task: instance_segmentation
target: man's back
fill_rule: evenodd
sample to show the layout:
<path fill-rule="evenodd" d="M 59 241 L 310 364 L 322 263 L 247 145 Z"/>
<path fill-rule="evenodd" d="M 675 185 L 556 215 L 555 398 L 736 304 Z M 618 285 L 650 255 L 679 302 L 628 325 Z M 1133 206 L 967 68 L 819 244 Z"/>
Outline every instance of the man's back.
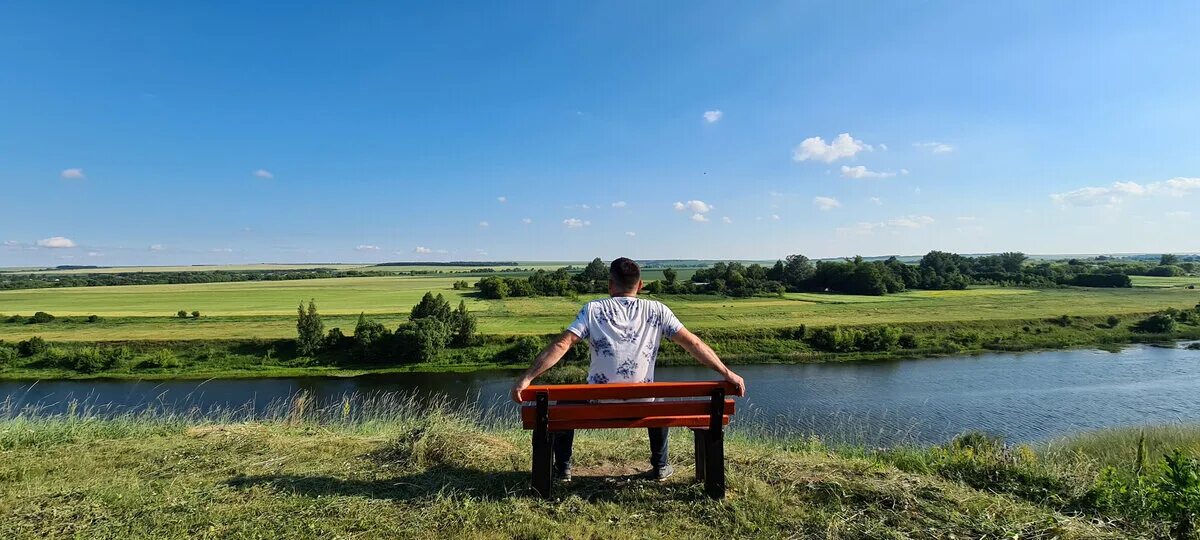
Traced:
<path fill-rule="evenodd" d="M 591 301 L 585 304 L 574 321 L 566 330 L 589 342 L 591 353 L 591 365 L 588 378 L 589 383 L 598 384 L 614 382 L 653 382 L 655 364 L 659 345 L 663 336 L 670 337 L 684 327 L 668 307 L 660 302 L 628 296 L 618 296 Z"/>

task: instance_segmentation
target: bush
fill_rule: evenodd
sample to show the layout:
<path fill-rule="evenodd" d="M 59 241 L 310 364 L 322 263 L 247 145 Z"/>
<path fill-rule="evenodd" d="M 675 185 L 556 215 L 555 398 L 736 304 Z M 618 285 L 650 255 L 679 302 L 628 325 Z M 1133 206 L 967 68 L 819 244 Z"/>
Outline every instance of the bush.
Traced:
<path fill-rule="evenodd" d="M 503 351 L 499 356 L 502 361 L 512 363 L 531 363 L 536 356 L 545 348 L 546 342 L 544 338 L 536 336 L 522 336 L 515 339 L 512 346 Z"/>
<path fill-rule="evenodd" d="M 101 353 L 99 349 L 95 347 L 85 347 L 87 348 L 78 349 L 73 352 L 69 361 L 69 367 L 75 371 L 82 373 L 93 373 L 108 369 L 113 366 L 108 356 Z"/>
<path fill-rule="evenodd" d="M 37 336 L 35 336 L 18 343 L 18 352 L 20 356 L 27 357 L 35 356 L 44 352 L 49 348 L 48 342 Z"/>
<path fill-rule="evenodd" d="M 356 356 L 363 360 L 375 360 L 384 356 L 383 345 L 390 336 L 389 331 L 380 323 L 366 319 L 364 315 L 360 313 L 353 338 L 353 346 Z"/>
<path fill-rule="evenodd" d="M 54 316 L 48 313 L 42 311 L 38 311 L 26 321 L 26 324 L 34 324 L 47 323 L 52 321 L 56 318 Z"/>
<path fill-rule="evenodd" d="M 96 323 L 100 321 L 102 319 L 97 315 L 93 314 L 88 316 L 86 320 L 87 320 L 88 323 Z"/>
<path fill-rule="evenodd" d="M 426 317 L 417 319 L 398 328 L 395 335 L 398 355 L 405 363 L 423 363 L 435 361 L 452 337 L 450 329 L 444 322 L 432 317 Z"/>
<path fill-rule="evenodd" d="M 1134 331 L 1144 333 L 1156 333 L 1161 334 L 1174 332 L 1176 328 L 1176 320 L 1167 314 L 1159 313 L 1151 316 L 1139 322 L 1133 327 Z"/>
<path fill-rule="evenodd" d="M 1115 316 L 1109 316 L 1106 320 L 1107 326 L 1110 328 L 1116 328 L 1120 323 L 1120 319 Z"/>
<path fill-rule="evenodd" d="M 14 364 L 18 358 L 18 352 L 16 348 L 6 345 L 0 345 L 0 368 L 8 367 Z"/>
<path fill-rule="evenodd" d="M 74 369 L 74 364 L 73 355 L 68 351 L 62 348 L 54 346 L 49 346 L 43 354 L 44 361 L 47 365 L 69 369 Z"/>
<path fill-rule="evenodd" d="M 188 314 L 186 310 L 185 310 L 180 309 L 175 315 L 179 318 L 187 318 Z"/>
<path fill-rule="evenodd" d="M 201 314 L 198 310 L 193 310 L 190 315 L 194 319 L 198 318 L 202 315 Z"/>
<path fill-rule="evenodd" d="M 871 327 L 858 336 L 859 341 L 856 345 L 857 349 L 863 351 L 887 351 L 895 349 L 898 346 L 901 335 L 901 330 L 888 326 Z"/>
<path fill-rule="evenodd" d="M 138 368 L 174 368 L 179 366 L 180 362 L 171 349 L 157 349 L 152 352 L 137 365 Z"/>
<path fill-rule="evenodd" d="M 551 369 L 539 376 L 536 380 L 536 384 L 582 384 L 587 382 L 588 370 L 579 366 L 560 366 Z"/>
<path fill-rule="evenodd" d="M 908 349 L 915 349 L 920 347 L 920 342 L 919 337 L 913 334 L 906 334 L 899 336 L 898 344 L 901 348 Z"/>
<path fill-rule="evenodd" d="M 329 330 L 324 341 L 324 347 L 330 350 L 340 350 L 349 346 L 353 340 L 345 335 L 338 327 L 336 327 Z"/>

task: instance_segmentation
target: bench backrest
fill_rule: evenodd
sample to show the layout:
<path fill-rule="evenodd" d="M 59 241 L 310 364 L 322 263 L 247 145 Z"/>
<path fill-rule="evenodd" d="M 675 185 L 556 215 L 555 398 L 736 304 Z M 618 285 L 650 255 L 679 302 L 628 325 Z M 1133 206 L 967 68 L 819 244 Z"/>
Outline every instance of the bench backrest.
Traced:
<path fill-rule="evenodd" d="M 684 427 L 701 428 L 710 427 L 715 413 L 720 414 L 722 426 L 736 410 L 733 400 L 724 398 L 736 390 L 732 385 L 724 381 L 698 382 L 623 383 L 599 384 L 539 385 L 527 387 L 520 395 L 523 402 L 538 402 L 540 393 L 544 398 L 549 430 L 652 427 Z M 701 399 L 648 402 L 583 403 L 558 404 L 549 402 L 573 401 L 645 399 L 646 398 L 706 398 Z M 525 429 L 535 429 L 538 417 L 538 404 L 521 407 L 522 422 Z"/>

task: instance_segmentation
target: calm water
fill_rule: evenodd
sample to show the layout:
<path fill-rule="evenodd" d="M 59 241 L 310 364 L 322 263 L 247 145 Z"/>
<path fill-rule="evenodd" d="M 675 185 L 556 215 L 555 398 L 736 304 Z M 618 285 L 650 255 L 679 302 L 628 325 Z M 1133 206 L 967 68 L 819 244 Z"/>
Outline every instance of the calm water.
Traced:
<path fill-rule="evenodd" d="M 1117 352 L 1081 350 L 842 364 L 740 366 L 737 370 L 747 379 L 750 395 L 739 403 L 738 427 L 793 433 L 810 433 L 862 442 L 883 443 L 902 441 L 941 442 L 964 430 L 985 430 L 1015 441 L 1038 441 L 1082 430 L 1141 424 L 1200 421 L 1200 351 L 1136 346 Z M 64 410 L 71 400 L 110 405 L 113 410 L 134 410 L 151 405 L 175 409 L 260 408 L 304 390 L 328 402 L 340 401 L 346 393 L 419 392 L 500 407 L 500 414 L 507 414 L 504 398 L 514 371 L 490 371 L 465 374 L 397 374 L 346 379 L 322 378 L 186 381 L 84 381 L 0 382 L 0 403 L 7 399 L 9 410 L 36 404 L 51 412 Z M 697 367 L 659 367 L 659 381 L 711 379 L 712 373 Z"/>

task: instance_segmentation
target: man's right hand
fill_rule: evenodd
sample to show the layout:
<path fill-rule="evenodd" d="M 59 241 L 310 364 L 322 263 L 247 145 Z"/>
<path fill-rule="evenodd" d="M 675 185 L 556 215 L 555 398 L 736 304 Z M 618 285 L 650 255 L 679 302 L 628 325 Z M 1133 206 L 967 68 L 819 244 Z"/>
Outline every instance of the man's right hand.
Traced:
<path fill-rule="evenodd" d="M 734 385 L 735 387 L 735 395 L 741 397 L 745 395 L 746 387 L 743 378 L 731 370 L 727 370 L 724 377 L 726 381 Z"/>

